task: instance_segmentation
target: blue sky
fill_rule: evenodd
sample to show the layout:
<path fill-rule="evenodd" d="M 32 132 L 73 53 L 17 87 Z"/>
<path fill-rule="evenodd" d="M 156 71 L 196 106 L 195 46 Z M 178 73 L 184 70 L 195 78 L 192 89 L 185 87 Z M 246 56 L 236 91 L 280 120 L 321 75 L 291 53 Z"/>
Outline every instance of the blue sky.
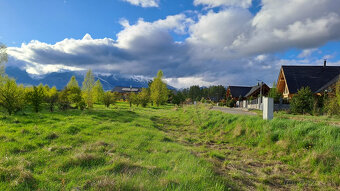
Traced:
<path fill-rule="evenodd" d="M 340 65 L 339 49 L 340 45 L 340 5 L 332 0 L 319 1 L 315 0 L 288 0 L 283 2 L 278 0 L 144 0 L 34 0 L 27 1 L 19 0 L 0 0 L 0 41 L 8 46 L 10 58 L 8 65 L 18 66 L 33 74 L 43 74 L 61 69 L 80 70 L 90 68 L 99 73 L 120 73 L 150 77 L 159 69 L 163 69 L 168 82 L 176 87 L 184 87 L 190 85 L 228 84 L 249 85 L 256 83 L 256 79 L 261 78 L 270 84 L 276 77 L 281 64 L 321 64 L 326 57 L 331 65 Z M 247 70 L 255 71 L 247 76 L 242 75 Z"/>

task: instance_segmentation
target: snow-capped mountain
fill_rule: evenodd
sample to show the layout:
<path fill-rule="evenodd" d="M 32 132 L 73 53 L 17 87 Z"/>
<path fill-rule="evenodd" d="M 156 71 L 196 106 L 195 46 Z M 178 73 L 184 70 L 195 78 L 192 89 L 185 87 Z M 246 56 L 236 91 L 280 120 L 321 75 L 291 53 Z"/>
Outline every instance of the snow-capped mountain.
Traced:
<path fill-rule="evenodd" d="M 55 86 L 60 90 L 64 88 L 72 76 L 75 76 L 80 86 L 84 80 L 85 72 L 64 71 L 51 73 L 41 76 L 33 76 L 29 74 L 24 70 L 22 70 L 16 67 L 7 67 L 6 72 L 9 76 L 15 78 L 18 84 L 23 84 L 26 86 L 44 84 L 48 84 L 50 87 Z M 148 82 L 150 79 L 140 76 L 126 76 L 118 74 L 109 74 L 103 75 L 99 74 L 95 74 L 95 80 L 100 80 L 103 86 L 104 90 L 112 90 L 115 86 L 131 87 L 129 86 L 138 87 L 148 87 Z M 172 86 L 168 88 L 174 89 Z"/>

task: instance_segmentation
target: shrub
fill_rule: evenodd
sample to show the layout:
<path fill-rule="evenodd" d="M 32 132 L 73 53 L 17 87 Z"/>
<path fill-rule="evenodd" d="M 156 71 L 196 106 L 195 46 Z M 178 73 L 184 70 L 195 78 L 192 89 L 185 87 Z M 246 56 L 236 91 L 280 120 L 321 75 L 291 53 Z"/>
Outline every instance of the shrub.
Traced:
<path fill-rule="evenodd" d="M 327 100 L 326 105 L 326 109 L 328 114 L 331 115 L 340 115 L 340 80 L 339 80 L 336 85 L 335 90 L 335 95 L 331 95 L 329 99 Z"/>
<path fill-rule="evenodd" d="M 227 99 L 226 105 L 229 107 L 235 107 L 236 105 L 236 100 L 234 99 L 229 99 L 228 101 Z"/>
<path fill-rule="evenodd" d="M 313 109 L 313 102 L 314 104 L 313 94 L 310 89 L 309 87 L 304 87 L 297 91 L 299 92 L 294 96 L 293 97 L 290 104 L 290 108 L 292 112 L 293 113 L 300 114 L 311 113 Z"/>

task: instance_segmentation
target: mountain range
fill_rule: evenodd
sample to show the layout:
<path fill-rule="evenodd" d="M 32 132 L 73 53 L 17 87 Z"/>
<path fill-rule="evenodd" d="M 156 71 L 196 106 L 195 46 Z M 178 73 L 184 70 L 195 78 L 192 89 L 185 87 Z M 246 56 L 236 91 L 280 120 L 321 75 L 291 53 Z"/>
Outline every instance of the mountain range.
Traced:
<path fill-rule="evenodd" d="M 56 86 L 57 89 L 60 90 L 64 88 L 71 78 L 73 76 L 75 76 L 80 86 L 84 79 L 85 73 L 82 71 L 65 71 L 55 72 L 44 75 L 37 76 L 29 74 L 24 70 L 22 70 L 16 67 L 6 67 L 6 72 L 9 77 L 15 78 L 18 84 L 22 84 L 28 86 L 39 85 L 40 83 L 49 85 L 51 87 Z M 108 75 L 94 74 L 95 80 L 100 80 L 103 86 L 104 90 L 112 90 L 115 86 L 131 87 L 129 86 L 136 87 L 148 87 L 148 79 L 137 76 L 126 76 L 119 74 L 112 74 Z M 169 86 L 170 89 L 174 89 L 173 87 Z"/>

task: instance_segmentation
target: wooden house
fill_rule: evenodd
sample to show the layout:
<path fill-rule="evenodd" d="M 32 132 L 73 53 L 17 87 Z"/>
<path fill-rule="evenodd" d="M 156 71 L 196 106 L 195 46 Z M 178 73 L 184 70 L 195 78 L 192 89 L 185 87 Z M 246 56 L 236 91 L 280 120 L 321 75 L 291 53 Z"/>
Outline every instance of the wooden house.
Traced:
<path fill-rule="evenodd" d="M 243 99 L 247 99 L 253 97 L 253 98 L 257 98 L 261 93 L 262 90 L 262 95 L 268 95 L 268 93 L 270 89 L 265 83 L 262 83 L 262 88 L 260 84 L 258 84 L 254 86 L 229 86 L 227 89 L 227 98 L 236 99 L 234 100 L 239 100 L 239 98 Z"/>
<path fill-rule="evenodd" d="M 277 87 L 278 91 L 282 93 L 284 98 L 289 99 L 295 94 L 303 87 L 309 87 L 313 93 L 318 94 L 322 94 L 326 91 L 334 86 L 339 79 L 340 71 L 340 66 L 326 66 L 326 60 L 323 66 L 282 66 L 279 75 L 277 83 Z"/>

